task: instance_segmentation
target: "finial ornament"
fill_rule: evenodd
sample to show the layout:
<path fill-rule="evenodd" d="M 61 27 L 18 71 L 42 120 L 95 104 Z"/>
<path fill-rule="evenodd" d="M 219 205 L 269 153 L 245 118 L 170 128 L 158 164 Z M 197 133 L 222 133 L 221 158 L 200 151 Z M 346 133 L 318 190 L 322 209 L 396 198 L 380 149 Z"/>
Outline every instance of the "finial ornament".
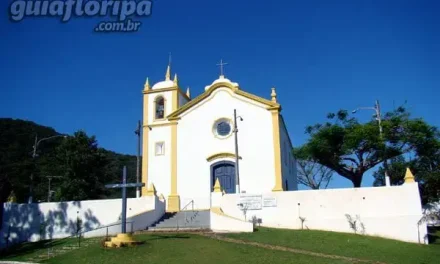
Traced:
<path fill-rule="evenodd" d="M 191 88 L 187 87 L 186 95 L 188 98 L 192 98 L 190 96 L 190 89 Z"/>
<path fill-rule="evenodd" d="M 276 104 L 277 100 L 277 95 L 275 89 L 276 88 L 272 88 L 271 96 L 272 98 L 272 102 L 275 102 Z"/>
<path fill-rule="evenodd" d="M 165 78 L 165 80 L 170 80 L 171 76 L 171 52 L 169 52 L 169 59 L 166 73 Z"/>
<path fill-rule="evenodd" d="M 175 85 L 178 85 L 178 78 L 176 73 L 174 76 L 174 80 L 173 81 Z"/>
<path fill-rule="evenodd" d="M 216 65 L 219 66 L 220 66 L 220 79 L 223 79 L 224 77 L 224 66 L 228 64 L 229 63 L 224 63 L 222 59 L 221 59 L 220 63 Z"/>
<path fill-rule="evenodd" d="M 144 87 L 144 90 L 149 90 L 150 89 L 149 78 L 147 77 Z"/>
<path fill-rule="evenodd" d="M 217 177 L 214 187 L 214 192 L 222 192 L 220 183 L 218 178 Z"/>
<path fill-rule="evenodd" d="M 405 185 L 407 183 L 414 183 L 415 181 L 415 180 L 414 176 L 409 168 L 406 169 L 405 179 L 404 177 L 405 183 L 404 181 Z"/>
<path fill-rule="evenodd" d="M 165 78 L 165 80 L 170 80 L 170 76 L 171 75 L 170 71 L 171 73 L 170 66 L 169 64 L 167 67 Z"/>

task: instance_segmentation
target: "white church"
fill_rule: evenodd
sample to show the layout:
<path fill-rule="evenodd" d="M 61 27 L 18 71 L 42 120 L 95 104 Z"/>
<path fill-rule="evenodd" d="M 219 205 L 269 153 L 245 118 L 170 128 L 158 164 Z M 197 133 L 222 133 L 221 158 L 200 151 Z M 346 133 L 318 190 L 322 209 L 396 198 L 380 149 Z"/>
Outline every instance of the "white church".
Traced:
<path fill-rule="evenodd" d="M 275 87 L 268 91 L 269 99 L 265 99 L 243 90 L 238 84 L 228 79 L 221 73 L 218 79 L 205 87 L 204 92 L 195 98 L 191 98 L 189 87 L 185 93 L 179 85 L 177 74 L 171 80 L 171 67 L 167 66 L 165 79 L 151 86 L 148 79 L 144 85 L 143 96 L 143 119 L 142 182 L 146 184 L 141 193 L 146 196 L 148 187 L 154 186 L 157 193 L 165 197 L 168 212 L 176 212 L 182 210 L 191 201 L 197 210 L 211 209 L 211 193 L 217 178 L 221 184 L 223 193 L 261 193 L 297 190 L 296 162 L 292 154 L 292 144 L 281 111 L 281 106 L 277 101 Z M 235 133 L 235 122 L 237 122 L 237 133 Z"/>
<path fill-rule="evenodd" d="M 175 230 L 182 228 L 210 229 L 214 232 L 254 232 L 254 219 L 262 226 L 276 228 L 323 230 L 377 236 L 424 244 L 428 243 L 426 222 L 422 221 L 423 213 L 418 184 L 408 168 L 402 185 L 393 186 L 312 190 L 297 190 L 296 162 L 291 152 L 292 147 L 274 87 L 269 94 L 271 98 L 265 99 L 245 91 L 236 83 L 228 79 L 221 73 L 218 79 L 205 87 L 205 92 L 192 99 L 189 90 L 184 93 L 181 89 L 176 75 L 171 80 L 171 70 L 168 65 L 164 80 L 150 86 L 148 78 L 143 88 L 143 148 L 142 181 L 145 185 L 142 190 L 142 197 L 128 199 L 126 229 L 132 232 L 160 228 Z M 67 223 L 77 223 L 79 218 L 89 226 L 84 231 L 84 237 L 117 236 L 107 243 L 111 246 L 124 242 L 127 234 L 121 234 L 121 199 L 98 200 L 25 204 L 7 203 L 3 204 L 4 213 L 0 230 L 0 237 L 7 237 L 9 243 L 68 237 L 75 231 Z M 0 248 L 5 246 L 6 241 L 1 239 Z M 170 218 L 163 217 L 168 215 L 175 215 Z M 43 233 L 40 228 L 46 226 Z"/>

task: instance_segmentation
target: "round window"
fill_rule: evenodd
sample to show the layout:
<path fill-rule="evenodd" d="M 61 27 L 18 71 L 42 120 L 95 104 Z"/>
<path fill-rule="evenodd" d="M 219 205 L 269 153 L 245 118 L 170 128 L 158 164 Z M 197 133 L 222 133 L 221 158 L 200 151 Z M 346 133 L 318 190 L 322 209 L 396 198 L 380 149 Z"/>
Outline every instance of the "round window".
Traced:
<path fill-rule="evenodd" d="M 231 126 L 230 121 L 226 119 L 221 119 L 217 121 L 214 126 L 214 134 L 220 137 L 226 137 L 231 134 L 232 129 Z"/>

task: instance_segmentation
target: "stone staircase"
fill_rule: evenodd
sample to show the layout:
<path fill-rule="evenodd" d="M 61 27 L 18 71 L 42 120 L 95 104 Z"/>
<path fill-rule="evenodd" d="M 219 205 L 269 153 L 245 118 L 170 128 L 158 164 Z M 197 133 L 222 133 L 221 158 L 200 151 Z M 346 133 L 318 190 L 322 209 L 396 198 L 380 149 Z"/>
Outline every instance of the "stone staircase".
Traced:
<path fill-rule="evenodd" d="M 183 211 L 176 213 L 167 213 L 157 222 L 150 227 L 147 228 L 148 231 L 167 231 L 190 230 L 210 230 L 210 210 L 205 211 Z"/>

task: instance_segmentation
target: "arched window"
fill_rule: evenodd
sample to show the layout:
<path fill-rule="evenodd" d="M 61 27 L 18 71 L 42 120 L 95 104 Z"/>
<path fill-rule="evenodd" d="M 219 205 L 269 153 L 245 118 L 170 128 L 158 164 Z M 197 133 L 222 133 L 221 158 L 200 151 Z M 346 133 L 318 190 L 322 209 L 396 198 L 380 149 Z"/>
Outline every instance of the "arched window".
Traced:
<path fill-rule="evenodd" d="M 161 96 L 159 96 L 155 101 L 155 119 L 163 119 L 165 115 L 165 101 L 163 97 Z"/>

